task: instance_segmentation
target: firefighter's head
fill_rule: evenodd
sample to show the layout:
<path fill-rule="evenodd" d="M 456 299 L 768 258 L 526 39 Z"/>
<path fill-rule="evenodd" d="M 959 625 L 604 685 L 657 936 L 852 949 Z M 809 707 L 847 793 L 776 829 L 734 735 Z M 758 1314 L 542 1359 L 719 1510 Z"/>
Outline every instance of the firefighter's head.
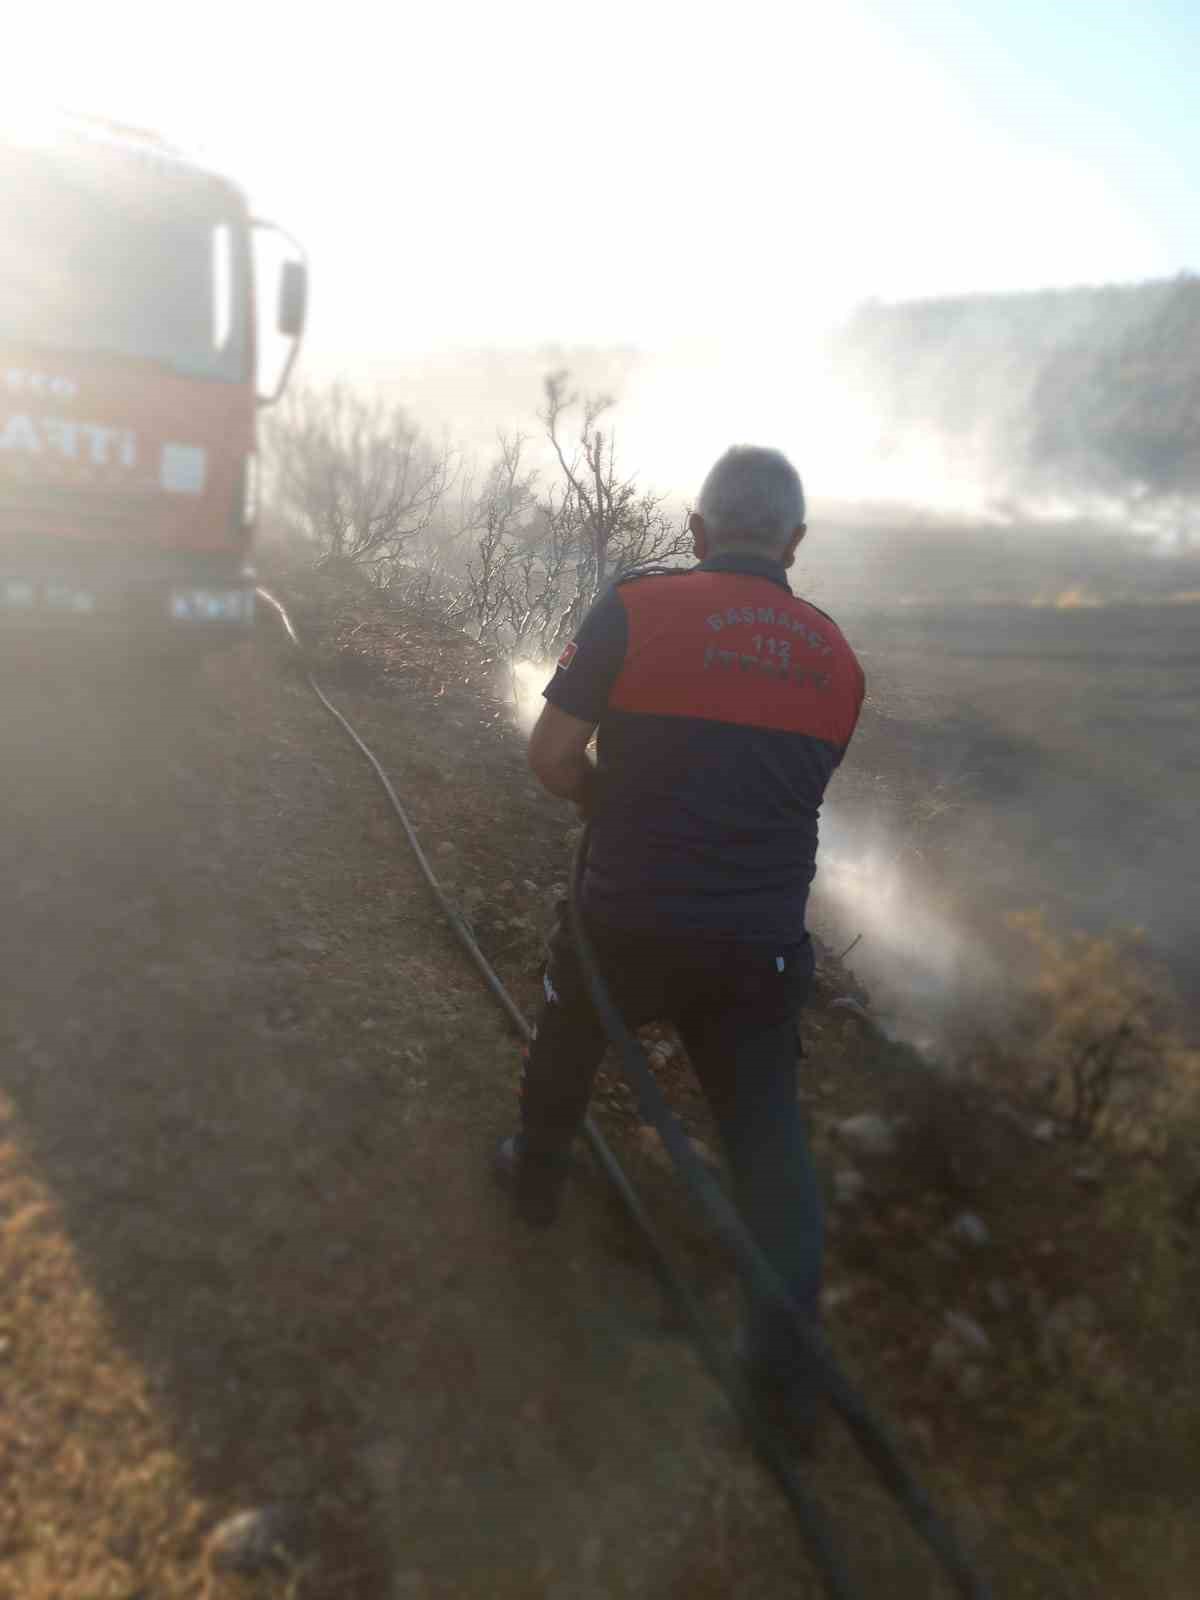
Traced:
<path fill-rule="evenodd" d="M 797 548 L 805 533 L 805 499 L 801 478 L 789 460 L 778 450 L 753 446 L 733 446 L 714 464 L 704 481 L 690 524 L 697 559 L 703 560 L 715 554 L 734 550 L 780 561 L 786 567 L 791 565 Z"/>

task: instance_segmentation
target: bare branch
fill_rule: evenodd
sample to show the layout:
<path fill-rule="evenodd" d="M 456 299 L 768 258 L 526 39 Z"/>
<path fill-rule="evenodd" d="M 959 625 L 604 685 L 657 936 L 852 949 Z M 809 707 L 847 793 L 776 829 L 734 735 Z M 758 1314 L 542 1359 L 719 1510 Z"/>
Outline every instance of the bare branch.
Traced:
<path fill-rule="evenodd" d="M 336 383 L 322 389 L 295 389 L 267 435 L 271 492 L 276 511 L 313 549 L 318 565 L 357 564 L 380 584 L 408 546 L 430 527 L 453 476 L 453 458 L 447 445 L 435 446 L 400 407 Z"/>

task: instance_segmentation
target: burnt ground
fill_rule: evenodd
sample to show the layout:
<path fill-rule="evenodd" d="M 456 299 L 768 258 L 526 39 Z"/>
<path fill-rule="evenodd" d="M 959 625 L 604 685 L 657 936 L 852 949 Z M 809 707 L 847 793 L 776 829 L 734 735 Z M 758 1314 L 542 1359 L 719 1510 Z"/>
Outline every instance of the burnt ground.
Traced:
<path fill-rule="evenodd" d="M 1144 928 L 1147 944 L 1200 1018 L 1200 969 L 1194 954 L 1200 931 L 1200 854 L 1194 841 L 1200 798 L 1200 611 L 1195 604 L 1142 603 L 1064 609 L 999 605 L 850 614 L 843 620 L 866 665 L 872 699 L 834 800 L 852 833 L 861 825 L 908 841 L 911 862 L 952 907 L 954 918 L 991 944 L 1004 912 L 1045 904 L 1061 925 L 1101 932 L 1120 925 Z"/>
<path fill-rule="evenodd" d="M 502 1019 L 437 914 L 368 773 L 315 702 L 279 636 L 265 625 L 252 645 L 181 671 L 114 661 L 12 656 L 0 701 L 3 777 L 0 1063 L 0 1595 L 99 1600 L 254 1593 L 319 1597 L 777 1597 L 818 1593 L 791 1526 L 689 1350 L 668 1327 L 640 1250 L 584 1164 L 562 1225 L 535 1237 L 512 1223 L 487 1174 L 494 1140 L 511 1125 L 520 1059 Z M 1128 1248 L 1125 1190 L 1079 1191 L 1072 1154 L 1033 1143 L 989 1110 L 957 1101 L 935 1110 L 908 1170 L 834 1228 L 829 1319 L 849 1362 L 896 1423 L 914 1461 L 1014 1596 L 1140 1595 L 1148 1568 L 1130 1524 L 1145 1526 L 1164 1598 L 1191 1594 L 1190 1463 L 1169 1431 L 1184 1347 L 1113 1293 L 1077 1362 L 1079 1384 L 1037 1377 L 1025 1307 L 1099 1285 Z M 536 998 L 539 938 L 565 869 L 568 815 L 533 789 L 490 661 L 466 640 L 408 614 L 320 614 L 311 594 L 295 608 L 333 692 L 395 775 L 440 871 L 524 1005 Z M 916 1104 L 852 1021 L 826 1005 L 848 982 L 830 964 L 807 1022 L 805 1094 L 822 1163 L 834 1165 L 833 1124 L 856 1111 Z M 812 1476 L 849 1543 L 866 1593 L 932 1596 L 938 1582 L 844 1442 L 831 1441 Z M 731 1313 L 729 1277 L 683 1209 L 617 1084 L 604 1084 L 598 1110 L 715 1315 Z M 227 1513 L 267 1502 L 296 1511 L 296 1560 L 283 1575 L 243 1583 L 208 1572 L 205 1541 Z M 929 1359 L 949 1305 L 986 1320 L 1004 1360 L 969 1397 Z M 995 1239 L 986 1264 L 927 1247 L 965 1200 L 947 1150 L 969 1154 L 968 1202 L 986 1214 Z M 694 1133 L 712 1137 L 677 1057 L 662 1069 Z M 1113 1420 L 1112 1393 L 1137 1392 L 1152 1360 L 1154 1404 Z M 1008 1286 L 1007 1312 L 987 1298 L 995 1281 Z"/>

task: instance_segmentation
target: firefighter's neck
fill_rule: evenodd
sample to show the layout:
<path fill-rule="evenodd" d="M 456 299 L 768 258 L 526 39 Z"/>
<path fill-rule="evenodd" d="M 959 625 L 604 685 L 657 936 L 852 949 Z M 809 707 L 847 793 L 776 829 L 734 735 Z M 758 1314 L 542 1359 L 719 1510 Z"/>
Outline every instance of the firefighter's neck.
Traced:
<path fill-rule="evenodd" d="M 799 526 L 781 549 L 769 550 L 748 541 L 742 542 L 735 539 L 718 543 L 714 541 L 702 517 L 694 513 L 689 522 L 693 538 L 693 549 L 697 560 L 702 562 L 718 555 L 737 555 L 776 562 L 785 569 L 792 566 L 798 546 L 802 540 L 806 530 L 804 525 Z"/>

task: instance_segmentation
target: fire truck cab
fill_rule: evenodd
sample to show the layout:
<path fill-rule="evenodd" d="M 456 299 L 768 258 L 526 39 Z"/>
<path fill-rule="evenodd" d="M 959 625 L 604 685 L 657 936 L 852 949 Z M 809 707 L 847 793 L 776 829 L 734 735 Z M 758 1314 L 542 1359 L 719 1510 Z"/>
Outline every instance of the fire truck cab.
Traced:
<path fill-rule="evenodd" d="M 254 620 L 254 576 L 250 561 L 257 510 L 256 410 L 282 390 L 303 330 L 307 271 L 297 249 L 277 260 L 272 283 L 255 283 L 255 236 L 270 225 L 254 221 L 238 188 L 226 178 L 189 163 L 154 137 L 95 123 L 63 122 L 38 137 L 0 137 L 0 451 L 0 627 L 111 621 L 128 632 L 242 630 Z M 281 377 L 270 396 L 258 394 L 260 352 L 269 341 L 281 349 Z M 256 326 L 256 304 L 271 306 L 267 328 Z"/>

